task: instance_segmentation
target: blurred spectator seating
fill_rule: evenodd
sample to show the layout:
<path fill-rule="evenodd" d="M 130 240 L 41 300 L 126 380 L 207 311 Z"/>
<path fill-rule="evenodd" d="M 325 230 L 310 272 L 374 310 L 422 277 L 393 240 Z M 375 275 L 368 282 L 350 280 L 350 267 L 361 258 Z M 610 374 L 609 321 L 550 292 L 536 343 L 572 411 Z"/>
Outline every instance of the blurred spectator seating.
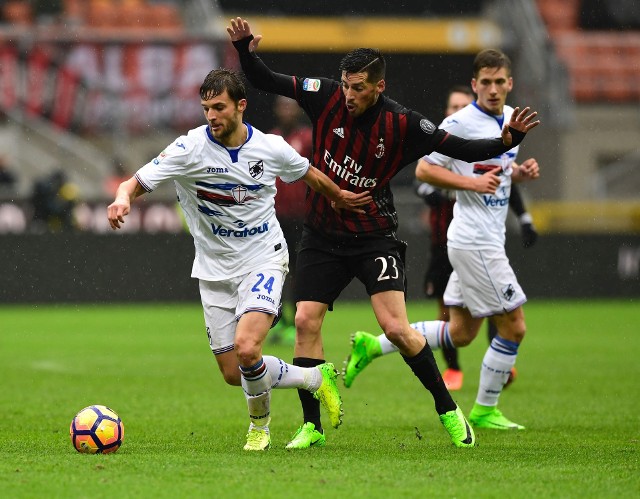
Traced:
<path fill-rule="evenodd" d="M 133 29 L 154 30 L 180 30 L 183 26 L 181 15 L 177 5 L 173 2 L 152 2 L 145 0 L 65 0 L 65 17 L 90 27 L 117 31 Z"/>
<path fill-rule="evenodd" d="M 13 26 L 27 27 L 32 25 L 33 21 L 33 10 L 28 0 L 10 0 L 1 4 L 2 6 L 2 18 L 3 22 Z"/>
<path fill-rule="evenodd" d="M 581 0 L 536 0 L 542 18 L 546 25 L 559 57 L 568 67 L 572 95 L 579 102 L 629 102 L 640 101 L 640 30 L 598 30 L 594 31 L 582 29 L 579 24 Z"/>

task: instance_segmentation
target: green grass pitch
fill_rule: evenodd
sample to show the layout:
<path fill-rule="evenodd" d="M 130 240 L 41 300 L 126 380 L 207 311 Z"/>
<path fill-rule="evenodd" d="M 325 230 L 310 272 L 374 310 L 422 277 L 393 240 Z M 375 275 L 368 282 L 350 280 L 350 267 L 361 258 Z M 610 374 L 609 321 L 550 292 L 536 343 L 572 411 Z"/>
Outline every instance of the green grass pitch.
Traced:
<path fill-rule="evenodd" d="M 435 415 L 432 400 L 397 354 L 375 361 L 344 394 L 345 422 L 337 431 L 327 426 L 327 447 L 290 454 L 283 447 L 302 420 L 295 390 L 275 390 L 272 399 L 272 449 L 258 455 L 242 452 L 248 419 L 242 390 L 224 384 L 208 346 L 200 305 L 0 306 L 0 497 L 191 497 L 365 497 L 369 498 L 422 497 L 640 497 L 638 453 L 640 433 L 640 308 L 636 300 L 622 301 L 591 301 L 529 302 L 525 307 L 529 332 L 518 357 L 519 379 L 502 394 L 500 406 L 508 417 L 528 427 L 524 432 L 477 431 L 477 449 L 455 449 Z M 109 455 L 82 455 L 73 450 L 67 431 L 74 413 L 90 404 L 106 404 L 118 412 L 125 424 L 125 442 L 117 453 Z M 328 314 L 324 329 L 326 357 L 340 368 L 349 348 L 349 334 L 358 328 L 376 332 L 376 323 L 367 303 L 338 303 L 335 311 Z M 467 414 L 475 398 L 480 361 L 487 345 L 484 328 L 474 343 L 460 352 L 466 385 L 453 395 Z M 434 302 L 411 302 L 408 307 L 410 321 L 433 318 Z M 265 351 L 291 361 L 292 348 L 266 345 Z"/>

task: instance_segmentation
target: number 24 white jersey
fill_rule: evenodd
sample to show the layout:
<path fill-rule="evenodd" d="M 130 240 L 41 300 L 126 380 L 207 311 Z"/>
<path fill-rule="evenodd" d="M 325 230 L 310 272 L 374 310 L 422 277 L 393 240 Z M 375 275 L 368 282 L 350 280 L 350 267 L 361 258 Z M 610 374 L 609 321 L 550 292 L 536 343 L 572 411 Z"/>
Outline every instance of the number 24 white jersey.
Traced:
<path fill-rule="evenodd" d="M 214 139 L 207 124 L 189 131 L 187 135 L 179 137 L 157 157 L 137 171 L 135 178 L 146 191 L 151 192 L 166 180 L 173 180 L 190 231 L 194 239 L 195 255 L 191 277 L 214 281 L 245 274 L 267 261 L 281 261 L 288 258 L 287 246 L 275 214 L 274 200 L 276 192 L 276 176 L 289 183 L 299 180 L 308 170 L 310 161 L 300 156 L 281 136 L 265 134 L 245 123 L 248 133 L 247 141 L 240 148 L 228 149 Z"/>
<path fill-rule="evenodd" d="M 448 229 L 448 246 L 459 249 L 470 249 L 503 248 L 505 243 L 505 224 L 508 211 L 511 185 L 512 164 L 515 160 L 518 150 L 517 146 L 500 156 L 479 162 L 469 163 L 434 152 L 424 157 L 427 162 L 445 167 L 458 174 L 471 177 L 479 176 L 499 166 L 502 170 L 500 174 L 501 183 L 494 194 L 483 194 L 467 190 L 456 191 L 456 202 L 454 206 L 454 217 Z M 474 102 L 444 119 L 440 128 L 460 137 L 471 139 L 498 137 L 501 133 L 502 125 L 509 122 L 514 108 L 505 105 L 503 115 L 499 117 L 485 112 Z"/>

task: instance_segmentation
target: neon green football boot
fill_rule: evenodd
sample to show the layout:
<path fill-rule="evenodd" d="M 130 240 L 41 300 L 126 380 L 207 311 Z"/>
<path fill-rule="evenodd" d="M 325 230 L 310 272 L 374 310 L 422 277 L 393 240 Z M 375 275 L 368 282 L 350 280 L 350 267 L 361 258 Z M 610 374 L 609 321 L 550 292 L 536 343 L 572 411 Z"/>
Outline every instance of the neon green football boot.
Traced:
<path fill-rule="evenodd" d="M 525 427 L 507 419 L 496 406 L 484 406 L 476 403 L 473 408 L 469 416 L 469 422 L 476 428 L 482 428 L 502 430 L 524 430 Z"/>
<path fill-rule="evenodd" d="M 247 441 L 243 449 L 246 451 L 264 451 L 269 449 L 271 441 L 268 426 L 257 426 L 251 423 L 246 437 Z"/>
<path fill-rule="evenodd" d="M 328 413 L 331 423 L 334 428 L 338 428 L 342 422 L 342 418 L 344 413 L 342 406 L 342 400 L 336 382 L 338 373 L 332 363 L 324 363 L 317 366 L 322 375 L 322 383 L 319 389 L 313 393 L 313 397 L 319 401 Z"/>
<path fill-rule="evenodd" d="M 325 445 L 326 441 L 325 435 L 315 429 L 315 425 L 308 421 L 298 428 L 292 439 L 284 448 L 288 450 L 292 450 L 307 449 L 311 447 L 321 447 Z"/>
<path fill-rule="evenodd" d="M 356 331 L 351 338 L 351 353 L 345 362 L 345 366 L 343 370 L 343 381 L 346 388 L 351 386 L 356 376 L 368 365 L 376 358 L 382 355 L 380 344 L 376 336 L 363 331 Z"/>
<path fill-rule="evenodd" d="M 441 422 L 449 434 L 452 442 L 456 447 L 463 448 L 474 447 L 475 443 L 475 435 L 460 408 L 456 406 L 456 409 L 449 411 L 444 414 L 440 415 Z"/>

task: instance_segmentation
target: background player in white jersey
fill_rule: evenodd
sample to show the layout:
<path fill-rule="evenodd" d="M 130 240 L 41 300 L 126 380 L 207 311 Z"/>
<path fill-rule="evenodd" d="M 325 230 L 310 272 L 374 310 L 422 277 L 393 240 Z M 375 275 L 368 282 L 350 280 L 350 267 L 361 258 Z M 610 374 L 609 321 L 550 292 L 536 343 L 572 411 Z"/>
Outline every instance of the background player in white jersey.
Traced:
<path fill-rule="evenodd" d="M 509 420 L 497 409 L 498 399 L 515 361 L 519 346 L 524 337 L 526 328 L 522 306 L 526 298 L 507 259 L 505 249 L 505 224 L 508 208 L 511 182 L 537 178 L 539 174 L 538 162 L 531 157 L 519 165 L 514 162 L 518 150 L 517 146 L 499 157 L 470 164 L 436 153 L 425 156 L 416 167 L 417 179 L 442 188 L 457 190 L 453 220 L 448 231 L 448 255 L 454 270 L 445 289 L 444 304 L 450 308 L 450 322 L 432 321 L 415 323 L 411 326 L 423 333 L 432 349 L 467 346 L 475 337 L 485 317 L 493 317 L 499 333 L 492 341 L 483 359 L 476 402 L 469 417 L 469 423 L 480 428 L 507 429 L 524 429 L 524 427 Z M 510 59 L 499 50 L 488 49 L 480 52 L 474 59 L 472 87 L 477 96 L 476 102 L 446 118 L 440 128 L 465 138 L 489 137 L 511 116 L 513 109 L 504 103 L 513 86 Z M 383 335 L 376 337 L 361 332 L 355 336 L 345 371 L 345 382 L 354 378 L 375 357 L 396 349 Z"/>
<path fill-rule="evenodd" d="M 424 290 L 427 297 L 438 299 L 438 320 L 449 322 L 449 309 L 444 304 L 444 293 L 450 276 L 453 271 L 447 253 L 447 229 L 453 217 L 453 209 L 455 198 L 450 191 L 436 188 L 427 183 L 416 181 L 416 192 L 429 207 L 430 236 L 431 242 L 429 265 L 425 276 Z M 520 223 L 523 248 L 528 248 L 534 245 L 537 239 L 537 235 L 531 215 L 527 212 L 523 199 L 516 184 L 512 184 L 509 199 L 509 206 Z M 457 349 L 444 346 L 442 351 L 447 367 L 441 374 L 447 388 L 451 391 L 462 389 L 463 372 L 459 362 Z M 445 118 L 470 104 L 476 99 L 471 86 L 457 85 L 449 89 L 445 111 Z M 487 330 L 489 344 L 498 334 L 491 318 L 487 322 Z M 505 388 L 516 379 L 517 373 L 515 365 L 512 369 Z M 349 381 L 345 378 L 345 386 L 350 387 Z"/>
<path fill-rule="evenodd" d="M 247 104 L 245 86 L 237 73 L 223 69 L 210 71 L 199 90 L 206 123 L 178 138 L 155 159 L 139 169 L 134 176 L 120 185 L 115 200 L 108 208 L 108 218 L 113 229 L 120 228 L 135 198 L 158 187 L 163 182 L 173 180 L 195 247 L 192 277 L 199 279 L 201 297 L 210 345 L 226 382 L 233 385 L 242 385 L 248 403 L 250 423 L 245 450 L 266 450 L 270 445 L 270 393 L 272 388 L 301 388 L 312 392 L 327 409 L 334 428 L 342 422 L 342 403 L 335 384 L 336 372 L 330 362 L 312 369 L 287 364 L 278 358 L 262 355 L 262 345 L 279 311 L 282 288 L 288 266 L 287 246 L 275 214 L 274 201 L 276 176 L 287 182 L 303 181 L 315 190 L 348 209 L 359 211 L 357 207 L 372 201 L 367 191 L 358 195 L 340 190 L 332 181 L 303 158 L 279 136 L 264 134 L 241 120 Z"/>

